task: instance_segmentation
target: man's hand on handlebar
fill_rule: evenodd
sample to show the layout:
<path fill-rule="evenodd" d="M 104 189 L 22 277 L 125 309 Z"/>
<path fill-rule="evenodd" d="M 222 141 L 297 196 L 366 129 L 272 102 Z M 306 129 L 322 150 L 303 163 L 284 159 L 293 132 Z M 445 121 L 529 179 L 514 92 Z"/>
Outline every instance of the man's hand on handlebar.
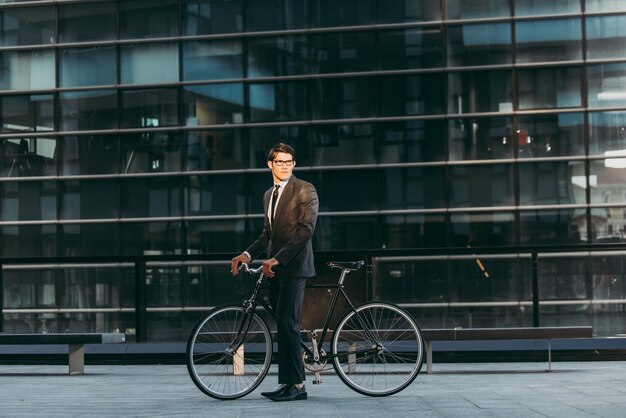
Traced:
<path fill-rule="evenodd" d="M 231 272 L 233 276 L 237 275 L 239 271 L 239 264 L 242 263 L 248 263 L 251 261 L 249 257 L 244 253 L 241 253 L 241 254 L 233 258 L 231 262 Z"/>
<path fill-rule="evenodd" d="M 272 259 L 265 260 L 262 265 L 262 269 L 264 276 L 268 278 L 269 279 L 274 278 L 275 274 L 275 272 L 271 269 L 276 266 L 280 264 L 278 260 L 274 258 L 270 258 Z"/>

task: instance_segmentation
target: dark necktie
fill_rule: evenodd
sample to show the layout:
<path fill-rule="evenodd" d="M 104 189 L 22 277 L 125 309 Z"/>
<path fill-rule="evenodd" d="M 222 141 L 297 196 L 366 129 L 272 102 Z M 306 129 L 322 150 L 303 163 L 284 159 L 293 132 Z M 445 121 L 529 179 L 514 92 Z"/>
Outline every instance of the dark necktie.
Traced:
<path fill-rule="evenodd" d="M 276 184 L 272 196 L 272 203 L 270 215 L 270 220 L 273 226 L 274 217 L 275 213 L 275 209 L 278 197 L 278 193 L 280 186 L 280 185 Z"/>

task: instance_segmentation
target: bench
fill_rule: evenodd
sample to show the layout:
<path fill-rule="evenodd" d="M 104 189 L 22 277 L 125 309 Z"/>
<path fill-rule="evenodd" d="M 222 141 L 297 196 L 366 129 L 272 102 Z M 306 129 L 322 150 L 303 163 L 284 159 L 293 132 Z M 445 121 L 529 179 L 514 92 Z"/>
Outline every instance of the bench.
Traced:
<path fill-rule="evenodd" d="M 84 374 L 84 344 L 103 344 L 120 343 L 125 341 L 125 335 L 122 333 L 58 333 L 36 334 L 12 334 L 0 333 L 0 345 L 68 345 L 69 369 L 69 375 L 75 375 Z"/>
<path fill-rule="evenodd" d="M 551 342 L 552 339 L 574 338 L 591 338 L 593 335 L 593 330 L 591 326 L 575 326 L 571 327 L 531 327 L 509 328 L 470 328 L 466 329 L 462 328 L 446 329 L 423 329 L 422 333 L 425 341 L 426 349 L 427 373 L 432 373 L 432 341 L 488 340 L 510 340 L 531 339 L 535 340 L 544 339 L 548 341 L 548 367 L 547 371 L 550 372 L 552 363 Z"/>

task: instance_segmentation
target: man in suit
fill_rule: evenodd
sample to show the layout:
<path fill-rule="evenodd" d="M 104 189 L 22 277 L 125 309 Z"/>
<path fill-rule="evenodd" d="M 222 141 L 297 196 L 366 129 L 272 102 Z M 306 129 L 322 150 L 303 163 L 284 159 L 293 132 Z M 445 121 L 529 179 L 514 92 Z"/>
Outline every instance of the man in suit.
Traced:
<path fill-rule="evenodd" d="M 295 152 L 291 146 L 281 143 L 273 146 L 268 153 L 267 165 L 271 171 L 274 185 L 265 192 L 263 200 L 265 215 L 264 229 L 259 237 L 242 253 L 232 259 L 231 273 L 237 275 L 239 263 L 248 263 L 264 251 L 267 257 L 262 266 L 263 275 L 270 281 L 270 301 L 276 313 L 278 337 L 279 388 L 271 392 L 265 392 L 261 394 L 275 401 L 288 401 L 306 399 L 307 395 L 304 383 L 305 377 L 300 343 L 301 339 L 299 324 L 300 312 L 307 278 L 315 276 L 314 259 L 312 248 L 312 238 L 316 223 L 319 203 L 315 187 L 311 184 L 295 177 L 292 173 L 296 163 Z"/>

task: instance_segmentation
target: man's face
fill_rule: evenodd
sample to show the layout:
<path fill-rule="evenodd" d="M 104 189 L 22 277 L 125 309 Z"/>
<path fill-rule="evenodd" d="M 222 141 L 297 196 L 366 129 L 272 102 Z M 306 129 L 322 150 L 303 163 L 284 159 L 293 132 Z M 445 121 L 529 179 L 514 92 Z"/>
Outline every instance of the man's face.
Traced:
<path fill-rule="evenodd" d="M 288 180 L 291 176 L 294 168 L 296 164 L 291 155 L 291 154 L 280 152 L 275 156 L 273 161 L 268 161 L 268 167 L 271 169 L 274 181 L 274 182 L 278 182 Z"/>

